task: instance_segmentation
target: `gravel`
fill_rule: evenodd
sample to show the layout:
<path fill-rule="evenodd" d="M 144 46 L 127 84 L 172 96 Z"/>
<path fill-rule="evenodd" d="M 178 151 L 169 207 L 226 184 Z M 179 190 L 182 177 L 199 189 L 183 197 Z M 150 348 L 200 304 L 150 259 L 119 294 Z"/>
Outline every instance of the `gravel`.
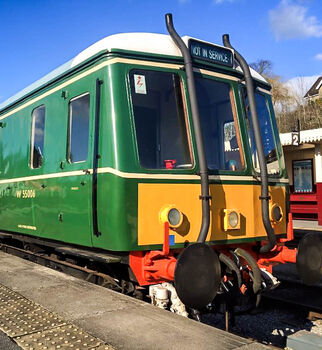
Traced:
<path fill-rule="evenodd" d="M 322 344 L 322 319 L 312 320 L 308 320 L 308 312 L 306 308 L 281 302 L 276 302 L 269 299 L 263 299 L 258 310 L 247 314 L 235 316 L 235 325 L 230 327 L 230 331 L 241 336 L 254 339 L 262 343 L 282 348 L 286 346 L 287 337 L 302 330 L 314 333 L 320 335 Z M 307 287 L 299 284 L 289 285 L 285 282 L 282 282 L 281 286 L 271 293 L 279 293 L 283 300 L 295 301 L 299 300 L 304 305 L 315 305 L 320 311 L 322 304 L 322 281 L 316 286 L 321 288 L 311 287 Z M 296 266 L 295 264 L 281 264 L 273 267 L 273 274 L 281 280 L 285 280 L 298 281 Z M 214 315 L 204 315 L 202 321 L 218 328 L 225 329 L 224 315 L 220 314 Z M 282 289 L 284 284 L 286 283 L 286 288 Z"/>
<path fill-rule="evenodd" d="M 302 330 L 319 334 L 322 338 L 322 321 L 321 319 L 313 321 L 308 320 L 308 316 L 307 312 L 295 307 L 291 311 L 289 306 L 282 307 L 280 303 L 276 304 L 271 302 L 269 303 L 266 301 L 257 311 L 250 314 L 240 315 L 235 315 L 235 325 L 230 328 L 231 332 L 244 337 L 254 339 L 264 344 L 273 345 L 282 348 L 286 346 L 287 337 Z M 222 314 L 212 315 L 204 315 L 202 321 L 206 323 L 222 329 L 225 327 L 224 318 Z"/>

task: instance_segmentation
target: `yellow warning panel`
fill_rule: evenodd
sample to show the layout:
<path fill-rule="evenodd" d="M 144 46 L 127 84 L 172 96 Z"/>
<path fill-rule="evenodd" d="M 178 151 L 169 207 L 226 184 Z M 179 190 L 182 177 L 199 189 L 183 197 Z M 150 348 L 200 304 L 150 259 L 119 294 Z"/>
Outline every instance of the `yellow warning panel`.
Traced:
<path fill-rule="evenodd" d="M 23 349 L 45 350 L 56 349 L 64 349 L 68 348 L 90 350 L 88 349 L 107 350 L 113 350 L 112 346 L 106 344 L 100 339 L 89 334 L 78 327 L 66 321 L 56 314 L 47 310 L 43 307 L 25 298 L 19 294 L 0 284 L 0 329 L 10 337 Z"/>
<path fill-rule="evenodd" d="M 90 335 L 79 328 L 70 324 L 66 324 L 68 325 L 59 326 L 52 329 L 45 330 L 41 332 L 32 333 L 32 334 L 21 337 L 15 339 L 16 343 L 24 349 L 36 349 L 40 350 L 45 349 L 80 349 L 84 350 L 95 349 L 100 346 L 105 346 L 101 349 L 112 349 L 111 347 L 104 345 L 104 343 L 97 338 Z"/>
<path fill-rule="evenodd" d="M 183 222 L 178 228 L 170 230 L 170 235 L 174 235 L 174 239 L 175 243 L 193 242 L 197 240 L 200 228 L 202 215 L 201 208 L 201 202 L 199 198 L 200 192 L 200 184 L 164 184 L 142 183 L 138 185 L 138 245 L 162 244 L 164 235 L 163 228 L 163 224 L 160 218 L 160 214 L 167 205 L 178 209 L 183 215 Z M 207 240 L 215 241 L 221 241 L 240 240 L 266 236 L 265 230 L 261 218 L 261 207 L 259 198 L 260 194 L 260 185 L 254 185 L 210 184 L 211 202 L 211 211 L 210 234 L 208 234 Z M 237 210 L 240 214 L 240 229 L 230 230 L 224 231 L 224 223 L 225 209 Z M 283 213 L 285 213 L 285 187 L 270 187 L 271 203 L 277 203 L 282 209 Z M 276 234 L 282 234 L 286 233 L 286 219 L 284 215 L 280 222 L 273 225 Z"/>

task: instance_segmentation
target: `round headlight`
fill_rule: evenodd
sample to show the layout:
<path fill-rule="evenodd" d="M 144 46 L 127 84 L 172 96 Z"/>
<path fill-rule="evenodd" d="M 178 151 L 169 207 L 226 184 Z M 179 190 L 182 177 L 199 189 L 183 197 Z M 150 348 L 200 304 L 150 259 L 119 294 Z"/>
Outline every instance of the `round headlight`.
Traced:
<path fill-rule="evenodd" d="M 234 228 L 238 225 L 239 221 L 239 216 L 237 212 L 233 211 L 229 213 L 228 218 L 229 225 L 233 228 Z"/>
<path fill-rule="evenodd" d="M 167 205 L 161 209 L 159 216 L 161 222 L 163 223 L 168 222 L 170 227 L 173 228 L 171 229 L 178 228 L 183 222 L 183 215 L 181 211 L 177 209 L 174 205 Z"/>
<path fill-rule="evenodd" d="M 271 209 L 271 220 L 277 222 L 279 222 L 281 219 L 283 215 L 282 212 L 281 207 L 277 205 L 273 205 Z"/>
<path fill-rule="evenodd" d="M 168 215 L 168 221 L 170 225 L 171 226 L 176 227 L 180 225 L 182 220 L 182 216 L 181 212 L 177 209 L 175 208 L 173 208 L 169 210 Z"/>

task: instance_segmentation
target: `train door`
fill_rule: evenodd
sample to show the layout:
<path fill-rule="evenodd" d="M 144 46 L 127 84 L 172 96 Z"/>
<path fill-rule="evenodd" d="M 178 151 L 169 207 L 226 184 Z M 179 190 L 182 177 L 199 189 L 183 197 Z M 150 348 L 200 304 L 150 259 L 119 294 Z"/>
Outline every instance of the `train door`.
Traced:
<path fill-rule="evenodd" d="M 72 243 L 88 246 L 92 246 L 92 168 L 92 137 L 95 108 L 95 84 L 89 76 L 76 82 L 69 86 L 66 92 L 67 98 L 67 128 L 66 157 L 61 163 L 61 169 L 67 176 L 63 176 L 63 188 L 64 188 L 61 205 L 61 211 L 59 219 L 62 223 L 64 230 L 65 240 Z"/>

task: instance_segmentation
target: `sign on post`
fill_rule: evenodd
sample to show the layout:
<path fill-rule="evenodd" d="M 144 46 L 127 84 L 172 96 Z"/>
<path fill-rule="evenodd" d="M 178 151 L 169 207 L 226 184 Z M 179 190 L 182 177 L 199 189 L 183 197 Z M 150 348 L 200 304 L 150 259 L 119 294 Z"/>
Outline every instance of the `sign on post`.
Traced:
<path fill-rule="evenodd" d="M 292 135 L 292 145 L 295 146 L 299 146 L 300 142 L 300 132 L 292 132 L 291 137 Z"/>

